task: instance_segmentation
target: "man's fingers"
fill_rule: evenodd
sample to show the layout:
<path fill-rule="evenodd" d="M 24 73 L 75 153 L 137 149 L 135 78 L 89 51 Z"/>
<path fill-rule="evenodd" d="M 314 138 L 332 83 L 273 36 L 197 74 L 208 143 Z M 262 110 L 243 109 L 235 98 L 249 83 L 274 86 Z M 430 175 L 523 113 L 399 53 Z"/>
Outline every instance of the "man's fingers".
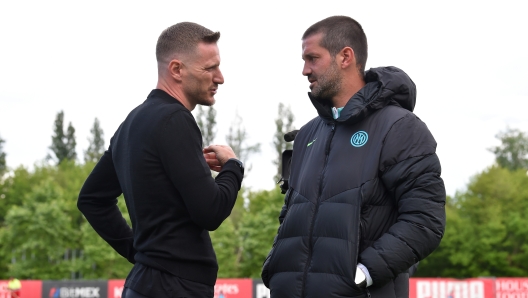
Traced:
<path fill-rule="evenodd" d="M 222 168 L 221 166 L 209 166 L 210 170 L 217 171 L 215 172 L 220 172 Z"/>
<path fill-rule="evenodd" d="M 207 153 L 204 153 L 204 157 L 206 160 L 211 159 L 217 159 L 216 154 L 217 153 L 211 152 Z"/>
<path fill-rule="evenodd" d="M 206 161 L 209 166 L 209 167 L 214 166 L 221 166 L 220 162 L 218 160 L 214 159 L 215 160 L 206 160 Z"/>
<path fill-rule="evenodd" d="M 212 159 L 216 159 L 219 161 L 219 165 L 221 166 L 230 158 L 236 158 L 236 156 L 233 151 L 231 147 L 224 145 L 211 145 L 204 148 L 203 149 L 204 156 L 206 160 Z"/>
<path fill-rule="evenodd" d="M 206 147 L 202 150 L 205 152 L 215 152 L 221 148 L 222 147 L 226 147 L 223 145 L 210 145 Z"/>

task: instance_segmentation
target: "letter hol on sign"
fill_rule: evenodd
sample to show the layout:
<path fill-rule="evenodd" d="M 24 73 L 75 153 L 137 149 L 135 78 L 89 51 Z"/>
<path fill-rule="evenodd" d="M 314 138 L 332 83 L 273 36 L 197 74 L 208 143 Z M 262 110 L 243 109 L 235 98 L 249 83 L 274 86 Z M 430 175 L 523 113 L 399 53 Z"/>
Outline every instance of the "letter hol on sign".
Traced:
<path fill-rule="evenodd" d="M 497 278 L 495 281 L 496 298 L 528 298 L 528 278 Z"/>

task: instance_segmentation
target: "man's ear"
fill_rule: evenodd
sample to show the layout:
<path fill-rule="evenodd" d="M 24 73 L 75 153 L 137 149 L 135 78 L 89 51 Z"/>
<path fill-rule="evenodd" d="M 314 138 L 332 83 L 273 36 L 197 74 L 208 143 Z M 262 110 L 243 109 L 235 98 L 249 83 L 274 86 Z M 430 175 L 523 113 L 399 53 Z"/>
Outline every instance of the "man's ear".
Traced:
<path fill-rule="evenodd" d="M 341 68 L 345 69 L 351 66 L 355 68 L 356 68 L 356 60 L 354 50 L 350 47 L 344 47 L 339 54 L 339 58 L 341 59 Z"/>
<path fill-rule="evenodd" d="M 180 60 L 174 59 L 170 61 L 168 65 L 168 69 L 169 75 L 173 78 L 178 81 L 181 81 L 182 79 L 182 72 L 183 64 Z"/>

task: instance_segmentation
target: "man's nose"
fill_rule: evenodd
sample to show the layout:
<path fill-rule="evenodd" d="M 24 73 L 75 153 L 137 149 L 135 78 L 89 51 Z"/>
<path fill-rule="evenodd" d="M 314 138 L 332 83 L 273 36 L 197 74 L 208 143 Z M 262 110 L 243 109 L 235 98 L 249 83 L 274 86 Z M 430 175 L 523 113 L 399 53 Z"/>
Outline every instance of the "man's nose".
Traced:
<path fill-rule="evenodd" d="M 213 77 L 213 82 L 217 84 L 223 84 L 224 82 L 224 78 L 222 72 L 219 70 L 217 74 Z"/>
<path fill-rule="evenodd" d="M 306 62 L 303 67 L 302 74 L 305 76 L 307 76 L 311 74 L 311 68 L 307 66 Z"/>

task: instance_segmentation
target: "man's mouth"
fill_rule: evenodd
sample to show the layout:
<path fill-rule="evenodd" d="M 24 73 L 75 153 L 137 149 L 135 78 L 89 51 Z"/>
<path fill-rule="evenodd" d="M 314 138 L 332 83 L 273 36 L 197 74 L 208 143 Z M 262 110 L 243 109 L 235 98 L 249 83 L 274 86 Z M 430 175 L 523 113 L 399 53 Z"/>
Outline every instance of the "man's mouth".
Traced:
<path fill-rule="evenodd" d="M 311 89 L 313 88 L 315 83 L 317 80 L 313 75 L 309 75 L 308 77 L 307 75 L 307 78 L 310 84 L 309 87 Z"/>

